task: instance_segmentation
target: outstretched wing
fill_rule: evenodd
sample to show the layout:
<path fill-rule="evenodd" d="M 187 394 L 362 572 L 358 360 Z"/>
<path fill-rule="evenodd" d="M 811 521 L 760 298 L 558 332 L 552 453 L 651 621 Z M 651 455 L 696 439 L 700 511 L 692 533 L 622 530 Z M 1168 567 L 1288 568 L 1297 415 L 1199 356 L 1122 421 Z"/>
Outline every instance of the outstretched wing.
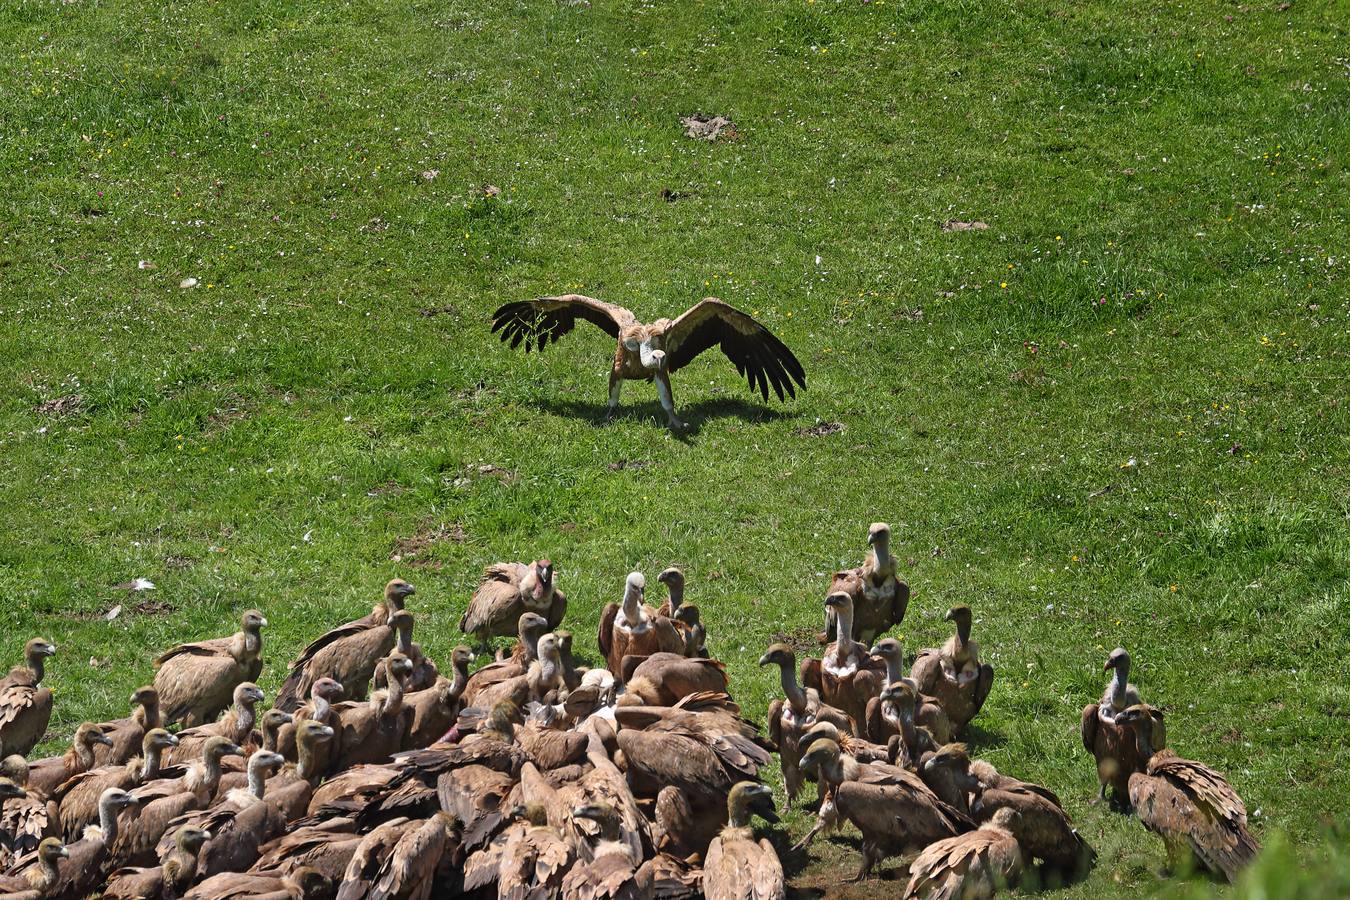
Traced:
<path fill-rule="evenodd" d="M 795 387 L 806 387 L 804 369 L 788 347 L 750 316 L 715 298 L 705 298 L 672 322 L 663 335 L 663 346 L 670 372 L 680 369 L 705 350 L 717 345 L 747 381 L 752 391 L 758 389 L 767 402 L 770 386 L 781 401 L 787 396 L 795 397 Z"/>
<path fill-rule="evenodd" d="M 524 342 L 526 352 L 536 348 L 541 352 L 550 341 L 555 341 L 572 330 L 578 317 L 597 325 L 612 337 L 617 338 L 621 328 L 636 324 L 635 316 L 627 309 L 585 296 L 572 294 L 504 304 L 493 314 L 492 332 L 499 332 L 502 342 L 509 341 L 512 349 Z"/>

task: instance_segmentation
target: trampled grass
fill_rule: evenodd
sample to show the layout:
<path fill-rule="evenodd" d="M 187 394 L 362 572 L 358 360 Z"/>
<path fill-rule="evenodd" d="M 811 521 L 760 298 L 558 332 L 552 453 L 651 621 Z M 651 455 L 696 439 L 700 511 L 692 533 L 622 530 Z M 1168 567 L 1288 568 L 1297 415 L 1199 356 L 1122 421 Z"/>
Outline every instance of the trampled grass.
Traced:
<path fill-rule="evenodd" d="M 943 640 L 946 607 L 967 601 L 998 676 L 973 746 L 1002 769 L 1053 787 L 1102 855 L 1093 877 L 1061 896 L 1131 896 L 1161 889 L 1162 845 L 1135 822 L 1088 805 L 1096 779 L 1078 738 L 1078 710 L 1100 694 L 1105 652 L 1127 645 L 1145 698 L 1167 708 L 1171 744 L 1225 772 L 1246 799 L 1258 834 L 1289 833 L 1294 861 L 1321 859 L 1322 822 L 1346 819 L 1350 573 L 1350 350 L 1347 18 L 1337 4 L 916 2 L 652 2 L 62 3 L 15 0 L 0 6 L 0 380 L 0 578 L 9 658 L 36 632 L 58 643 L 51 750 L 82 720 L 120 716 L 156 650 L 178 640 L 229 633 L 247 605 L 268 613 L 266 690 L 309 635 L 365 611 L 393 574 L 415 582 L 419 641 L 441 660 L 460 637 L 453 626 L 484 563 L 550 555 L 573 602 L 569 623 L 588 654 L 601 604 L 618 596 L 626 571 L 680 562 L 746 711 L 760 717 L 777 684 L 754 660 L 777 633 L 803 639 L 818 626 L 829 571 L 860 560 L 868 521 L 890 520 L 915 598 L 900 632 L 911 650 Z M 680 440 L 661 427 L 653 390 L 629 385 L 620 419 L 601 427 L 610 339 L 584 326 L 542 357 L 510 353 L 487 334 L 487 314 L 503 300 L 581 291 L 658 318 L 712 294 L 761 317 L 807 365 L 809 390 L 788 405 L 760 405 L 715 354 L 678 373 L 675 400 L 694 430 Z M 683 137 L 678 117 L 697 112 L 730 116 L 736 136 L 707 144 Z M 801 882 L 829 886 L 857 863 L 851 847 L 826 845 Z M 157 587 L 133 596 L 113 587 L 137 576 Z M 986 230 L 943 230 L 947 221 L 988 223 Z"/>

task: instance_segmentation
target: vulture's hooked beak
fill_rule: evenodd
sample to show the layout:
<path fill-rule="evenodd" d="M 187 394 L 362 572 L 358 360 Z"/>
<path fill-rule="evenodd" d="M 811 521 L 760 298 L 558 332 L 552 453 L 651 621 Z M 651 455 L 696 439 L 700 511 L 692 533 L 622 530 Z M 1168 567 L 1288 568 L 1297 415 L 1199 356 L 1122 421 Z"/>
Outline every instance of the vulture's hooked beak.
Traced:
<path fill-rule="evenodd" d="M 641 342 L 639 349 L 639 354 L 641 362 L 644 368 L 659 370 L 664 368 L 666 356 L 665 351 L 653 349 L 650 342 Z"/>

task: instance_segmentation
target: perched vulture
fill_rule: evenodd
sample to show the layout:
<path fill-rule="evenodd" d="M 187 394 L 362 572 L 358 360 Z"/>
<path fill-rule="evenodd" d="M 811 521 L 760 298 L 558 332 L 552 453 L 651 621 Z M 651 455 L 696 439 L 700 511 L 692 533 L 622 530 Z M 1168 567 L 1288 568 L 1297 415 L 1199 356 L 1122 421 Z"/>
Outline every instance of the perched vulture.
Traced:
<path fill-rule="evenodd" d="M 891 764 L 915 771 L 925 754 L 935 752 L 941 746 L 927 728 L 916 725 L 915 720 L 916 691 L 909 679 L 890 683 L 883 690 L 875 707 L 869 703 L 869 735 L 876 733 L 890 733 L 887 743 L 889 750 L 888 759 Z M 872 715 L 875 709 L 880 722 L 873 726 Z"/>
<path fill-rule="evenodd" d="M 683 605 L 686 580 L 682 570 L 674 565 L 663 570 L 657 577 L 658 582 L 666 585 L 668 592 L 667 599 L 663 601 L 657 611 L 658 615 L 674 618 Z"/>
<path fill-rule="evenodd" d="M 341 683 L 332 678 L 324 677 L 316 680 L 310 687 L 310 701 L 293 712 L 291 724 L 282 727 L 278 735 L 277 749 L 283 756 L 298 762 L 302 759 L 299 743 L 299 737 L 305 721 L 331 727 L 335 733 L 339 725 L 338 715 L 334 705 L 342 700 L 343 690 Z M 319 777 L 330 770 L 333 755 L 337 752 L 337 740 L 310 746 L 309 771 Z"/>
<path fill-rule="evenodd" d="M 324 874 L 309 866 L 299 866 L 284 872 L 273 870 L 238 873 L 221 873 L 199 883 L 184 895 L 184 900 L 242 900 L 249 898 L 272 900 L 308 900 L 332 896 L 330 881 Z"/>
<path fill-rule="evenodd" d="M 326 632 L 306 647 L 291 665 L 290 672 L 279 693 L 275 705 L 288 712 L 294 712 L 310 694 L 313 683 L 320 678 L 328 677 L 340 682 L 348 699 L 365 700 L 376 665 L 395 646 L 398 613 L 403 611 L 406 598 L 416 593 L 412 585 L 398 578 L 387 583 L 382 600 L 376 604 L 369 615 Z"/>
<path fill-rule="evenodd" d="M 518 805 L 512 810 L 513 822 L 493 839 L 488 846 L 471 854 L 464 864 L 464 891 L 470 892 L 496 884 L 496 897 L 510 899 L 561 896 L 562 880 L 573 861 L 572 851 L 557 829 L 549 826 L 547 809 L 536 803 L 528 805 Z"/>
<path fill-rule="evenodd" d="M 903 647 L 897 638 L 886 638 L 877 642 L 869 651 L 870 655 L 879 657 L 885 661 L 887 669 L 887 684 L 903 682 L 911 686 L 916 696 L 915 722 L 928 730 L 939 744 L 948 742 L 955 736 L 951 721 L 936 698 L 919 695 L 917 683 L 905 675 L 903 669 Z M 884 744 L 896 731 L 888 727 L 890 723 L 883 717 L 879 697 L 869 702 L 866 715 L 866 731 L 871 740 Z"/>
<path fill-rule="evenodd" d="M 412 711 L 412 721 L 403 742 L 403 749 L 420 749 L 434 743 L 454 724 L 461 706 L 460 700 L 466 688 L 469 677 L 468 667 L 473 661 L 472 651 L 467 646 L 459 645 L 451 653 L 451 664 L 454 675 L 453 679 L 440 678 L 437 683 L 428 688 L 405 695 L 404 704 Z"/>
<path fill-rule="evenodd" d="M 733 787 L 728 797 L 728 824 L 709 846 L 703 866 L 703 891 L 708 900 L 781 900 L 786 896 L 784 871 L 775 850 L 766 838 L 755 842 L 750 822 L 752 812 L 772 823 L 778 822 L 770 787 L 750 782 L 742 782 Z"/>
<path fill-rule="evenodd" d="M 50 720 L 52 709 L 52 691 L 40 686 L 45 674 L 44 661 L 56 653 L 56 647 L 45 639 L 35 638 L 27 642 L 24 653 L 25 665 L 13 667 L 0 684 L 0 745 L 6 753 L 18 754 L 26 757 L 41 739 Z"/>
<path fill-rule="evenodd" d="M 973 818 L 986 823 L 1003 807 L 1012 807 L 1018 814 L 1017 836 L 1028 862 L 1034 858 L 1043 860 L 1067 878 L 1083 877 L 1095 862 L 1096 853 L 1073 827 L 1056 794 L 1044 787 L 1001 775 L 988 762 L 976 761 L 969 764 L 969 772 L 976 780 L 975 790 L 976 798 L 972 807 Z M 926 765 L 941 765 L 934 756 Z"/>
<path fill-rule="evenodd" d="M 1131 775 L 1128 782 L 1130 800 L 1136 815 L 1146 828 L 1162 838 L 1175 868 L 1196 861 L 1205 869 L 1232 882 L 1261 849 L 1247 828 L 1247 814 L 1243 801 L 1222 775 L 1201 763 L 1181 758 L 1169 750 L 1155 750 L 1152 743 L 1152 727 L 1155 709 L 1138 703 L 1117 714 L 1117 724 L 1133 727 L 1140 757 L 1147 761 L 1146 768 Z"/>
<path fill-rule="evenodd" d="M 234 688 L 232 706 L 221 719 L 212 723 L 185 729 L 177 733 L 178 745 L 166 753 L 164 761 L 166 765 L 187 764 L 201 758 L 203 747 L 210 738 L 219 736 L 228 738 L 231 742 L 241 745 L 249 744 L 253 737 L 256 720 L 256 705 L 265 699 L 262 690 L 251 682 L 243 682 Z"/>
<path fill-rule="evenodd" d="M 856 880 L 865 879 L 875 863 L 888 855 L 918 850 L 935 841 L 954 836 L 975 827 L 972 820 L 940 799 L 913 773 L 884 764 L 861 764 L 841 753 L 840 745 L 830 739 L 818 739 L 809 746 L 801 761 L 803 769 L 815 772 L 826 784 L 833 815 L 846 819 L 861 831 L 863 859 Z M 824 804 L 820 815 L 827 815 Z"/>
<path fill-rule="evenodd" d="M 869 645 L 880 635 L 903 620 L 910 597 L 910 587 L 897 577 L 896 559 L 889 552 L 890 526 L 885 523 L 874 523 L 869 526 L 868 539 L 869 549 L 863 564 L 857 568 L 835 572 L 828 593 L 844 592 L 849 594 L 854 603 L 853 640 Z M 827 607 L 825 642 L 837 639 L 837 623 L 834 611 Z"/>
<path fill-rule="evenodd" d="M 971 771 L 971 763 L 966 745 L 959 743 L 950 743 L 940 747 L 935 751 L 926 755 L 921 765 L 917 766 L 917 771 L 924 783 L 942 800 L 966 815 L 971 815 L 971 794 L 978 792 L 980 784 Z"/>
<path fill-rule="evenodd" d="M 844 711 L 861 729 L 866 720 L 867 702 L 881 693 L 886 678 L 885 663 L 869 655 L 866 646 L 850 638 L 853 599 L 847 592 L 833 592 L 825 600 L 826 607 L 834 611 L 840 625 L 837 639 L 826 648 L 822 659 L 803 659 L 800 673 L 803 684 L 818 691 L 823 702 Z"/>
<path fill-rule="evenodd" d="M 51 798 L 58 805 L 61 831 L 67 841 L 77 840 L 86 827 L 97 820 L 101 813 L 100 803 L 107 790 L 114 788 L 124 791 L 161 777 L 161 762 L 164 752 L 177 744 L 177 738 L 161 727 L 146 732 L 142 742 L 143 756 L 118 765 L 103 766 L 75 776 L 58 787 Z"/>
<path fill-rule="evenodd" d="M 1017 884 L 1024 865 L 1023 854 L 1014 831 L 1017 826 L 1017 812 L 1010 808 L 1003 808 L 976 830 L 934 842 L 922 851 L 909 867 L 910 877 L 903 896 L 905 900 L 946 900 L 951 897 L 966 900 L 985 900 Z"/>
<path fill-rule="evenodd" d="M 634 900 L 651 897 L 653 892 L 651 868 L 644 865 L 640 854 L 634 854 L 630 846 L 620 839 L 620 816 L 614 807 L 601 803 L 588 803 L 571 809 L 571 818 L 594 822 L 599 828 L 599 839 L 589 848 L 591 859 L 573 865 L 563 880 L 561 896 L 583 900 Z"/>
<path fill-rule="evenodd" d="M 716 660 L 685 656 L 677 653 L 659 652 L 645 657 L 630 655 L 625 658 L 624 680 L 627 685 L 626 698 L 653 706 L 672 706 L 684 697 L 701 692 L 725 693 L 728 689 L 728 679 L 724 664 Z"/>
<path fill-rule="evenodd" d="M 623 680 L 623 657 L 630 655 L 647 656 L 660 652 L 683 654 L 686 647 L 685 641 L 670 619 L 656 615 L 654 610 L 644 605 L 645 579 L 642 573 L 634 571 L 627 576 L 622 604 L 608 603 L 602 612 L 598 633 L 598 646 L 608 668 L 618 679 Z"/>
<path fill-rule="evenodd" d="M 369 701 L 340 703 L 336 708 L 338 719 L 338 752 L 331 761 L 330 774 L 358 764 L 384 762 L 401 749 L 406 734 L 412 723 L 413 711 L 404 705 L 404 685 L 412 670 L 412 662 L 405 656 L 395 650 L 388 658 L 390 681 L 388 689 L 374 692 Z"/>
<path fill-rule="evenodd" d="M 822 702 L 816 689 L 803 690 L 798 683 L 797 666 L 794 651 L 782 643 L 771 645 L 758 662 L 762 666 L 773 664 L 779 667 L 781 685 L 786 698 L 773 700 L 769 706 L 767 718 L 768 735 L 779 754 L 784 778 L 785 791 L 784 812 L 788 809 L 802 788 L 804 780 L 800 770 L 800 759 L 804 747 L 801 742 L 802 736 L 818 721 L 831 721 L 842 733 L 851 733 L 856 727 L 847 714 Z"/>
<path fill-rule="evenodd" d="M 1127 810 L 1129 805 L 1129 780 L 1131 775 L 1144 770 L 1148 759 L 1139 755 L 1136 731 L 1140 728 L 1147 728 L 1151 747 L 1161 750 L 1166 744 L 1165 730 L 1161 712 L 1149 706 L 1150 715 L 1135 725 L 1122 724 L 1117 717 L 1121 711 L 1139 703 L 1137 689 L 1127 681 L 1131 660 L 1125 650 L 1118 648 L 1109 655 L 1102 671 L 1113 670 L 1113 675 L 1099 703 L 1090 704 L 1083 709 L 1081 717 L 1081 735 L 1084 748 L 1094 756 L 1099 782 L 1098 801 L 1107 800 L 1107 788 L 1111 789 L 1110 802 L 1113 808 Z"/>
<path fill-rule="evenodd" d="M 618 341 L 610 376 L 608 415 L 612 416 L 617 408 L 621 383 L 625 380 L 655 380 L 661 404 L 672 429 L 684 428 L 675 412 L 669 374 L 682 368 L 707 349 L 717 345 L 747 380 L 752 391 L 758 389 L 766 402 L 771 386 L 778 398 L 795 397 L 795 387 L 805 388 L 805 372 L 788 347 L 751 317 L 713 297 L 703 299 L 673 321 L 663 318 L 649 325 L 641 325 L 630 310 L 580 295 L 566 295 L 504 304 L 494 313 L 492 330 L 513 348 L 524 342 L 526 351 L 543 348 L 572 330 L 578 318 L 594 323 Z"/>
<path fill-rule="evenodd" d="M 47 896 L 58 896 L 62 898 L 84 898 L 104 882 L 112 857 L 113 848 L 121 839 L 118 820 L 120 811 L 135 807 L 138 803 L 137 799 L 126 791 L 116 788 L 109 788 L 99 797 L 97 823 L 85 829 L 80 839 L 65 846 L 69 857 L 60 867 L 60 879 Z"/>
<path fill-rule="evenodd" d="M 27 764 L 27 777 L 23 787 L 46 798 L 61 784 L 70 778 L 96 767 L 96 747 L 112 745 L 112 740 L 106 736 L 100 726 L 87 722 L 78 726 L 72 740 L 71 746 L 62 756 L 40 759 Z"/>
<path fill-rule="evenodd" d="M 461 696 L 463 705 L 491 707 L 500 697 L 497 688 L 504 683 L 525 675 L 529 666 L 537 657 L 537 644 L 539 639 L 547 630 L 547 620 L 537 613 L 527 612 L 521 615 L 517 623 L 519 642 L 509 659 L 491 663 L 472 673 Z"/>
<path fill-rule="evenodd" d="M 947 714 L 951 722 L 954 734 L 959 735 L 980 709 L 990 691 L 994 675 L 992 666 L 980 662 L 978 644 L 970 639 L 971 612 L 968 606 L 958 605 L 949 610 L 944 619 L 955 623 L 956 633 L 940 650 L 926 649 L 920 651 L 911 669 L 911 675 L 921 694 L 933 697 Z"/>
<path fill-rule="evenodd" d="M 111 747 L 95 747 L 96 762 L 99 766 L 124 763 L 141 750 L 144 735 L 152 729 L 162 727 L 158 693 L 152 685 L 138 688 L 130 697 L 134 708 L 131 717 L 100 723 L 100 727 L 112 742 Z"/>
<path fill-rule="evenodd" d="M 180 645 L 159 656 L 154 662 L 157 671 L 154 680 L 164 724 L 169 725 L 180 722 L 189 727 L 211 723 L 232 703 L 235 689 L 240 683 L 256 681 L 261 672 L 261 630 L 268 622 L 258 610 L 248 610 L 242 617 L 240 631 L 229 637 Z"/>
<path fill-rule="evenodd" d="M 48 837 L 40 843 L 30 865 L 23 870 L 0 876 L 0 896 L 7 898 L 22 898 L 26 900 L 37 900 L 58 894 L 62 876 L 58 869 L 59 861 L 69 857 L 69 852 L 56 837 Z"/>
<path fill-rule="evenodd" d="M 541 559 L 529 564 L 515 562 L 494 564 L 487 567 L 459 623 L 459 629 L 467 635 L 472 635 L 484 646 L 493 637 L 516 635 L 520 615 L 527 611 L 537 613 L 546 619 L 548 631 L 561 625 L 566 608 L 566 596 L 555 587 L 553 565 L 549 559 Z"/>
<path fill-rule="evenodd" d="M 173 847 L 159 865 L 151 867 L 124 867 L 111 873 L 102 897 L 120 900 L 140 900 L 157 897 L 172 898 L 181 897 L 198 877 L 198 852 L 211 835 L 199 828 L 184 825 L 173 834 Z"/>

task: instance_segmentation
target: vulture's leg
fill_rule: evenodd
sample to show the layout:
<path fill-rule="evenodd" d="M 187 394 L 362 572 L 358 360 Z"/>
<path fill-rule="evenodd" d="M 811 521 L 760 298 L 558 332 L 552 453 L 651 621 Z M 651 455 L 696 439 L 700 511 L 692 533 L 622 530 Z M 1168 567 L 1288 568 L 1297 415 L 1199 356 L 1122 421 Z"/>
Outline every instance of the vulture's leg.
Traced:
<path fill-rule="evenodd" d="M 683 422 L 676 416 L 673 401 L 673 397 L 667 372 L 658 372 L 654 377 L 661 405 L 668 417 L 669 427 L 673 430 L 680 430 L 685 427 Z"/>
<path fill-rule="evenodd" d="M 610 376 L 609 387 L 609 398 L 605 416 L 606 420 L 612 419 L 617 409 L 619 401 L 622 379 L 617 371 L 612 371 Z"/>

